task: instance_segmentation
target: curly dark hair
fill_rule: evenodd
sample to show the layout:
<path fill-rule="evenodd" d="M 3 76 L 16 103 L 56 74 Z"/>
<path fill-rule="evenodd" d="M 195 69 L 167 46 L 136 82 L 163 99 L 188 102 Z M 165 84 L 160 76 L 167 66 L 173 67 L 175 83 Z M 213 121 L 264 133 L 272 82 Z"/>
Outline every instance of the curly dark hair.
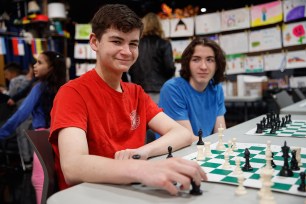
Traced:
<path fill-rule="evenodd" d="M 203 38 L 197 37 L 187 46 L 182 55 L 181 61 L 181 65 L 180 76 L 188 81 L 191 75 L 190 68 L 189 64 L 193 54 L 194 54 L 195 47 L 198 45 L 209 47 L 214 51 L 216 64 L 216 71 L 213 77 L 213 81 L 215 85 L 225 80 L 225 74 L 224 74 L 226 67 L 226 61 L 225 54 L 220 46 L 215 42 L 214 41 L 207 38 Z"/>
<path fill-rule="evenodd" d="M 134 29 L 139 29 L 140 31 L 140 36 L 141 36 L 143 29 L 143 24 L 140 18 L 129 8 L 125 5 L 119 4 L 107 4 L 103 6 L 95 13 L 95 14 L 91 21 L 92 27 L 92 32 L 96 35 L 97 39 L 99 39 L 100 40 L 102 35 L 106 32 L 106 30 L 112 27 L 121 31 L 125 33 L 127 33 L 133 30 Z"/>
<path fill-rule="evenodd" d="M 45 51 L 41 53 L 42 55 L 46 56 L 47 62 L 49 66 L 50 70 L 47 75 L 41 78 L 40 80 L 42 84 L 42 91 L 41 100 L 44 112 L 46 117 L 46 122 L 48 128 L 50 124 L 50 112 L 53 105 L 53 101 L 57 92 L 62 85 L 65 84 L 66 80 L 66 64 L 65 59 L 63 55 L 57 52 L 51 51 Z"/>

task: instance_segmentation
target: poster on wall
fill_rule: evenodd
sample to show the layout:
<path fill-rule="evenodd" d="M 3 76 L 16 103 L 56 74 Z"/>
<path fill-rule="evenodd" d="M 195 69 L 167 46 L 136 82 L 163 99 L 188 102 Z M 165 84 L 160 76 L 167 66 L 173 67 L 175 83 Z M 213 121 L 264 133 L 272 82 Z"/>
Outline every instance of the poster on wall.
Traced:
<path fill-rule="evenodd" d="M 253 27 L 266 25 L 276 23 L 281 22 L 283 18 L 282 7 L 282 2 L 280 1 L 274 1 L 274 2 L 263 4 L 258 5 L 256 6 L 252 6 L 251 9 L 251 26 Z"/>
<path fill-rule="evenodd" d="M 281 36 L 281 32 L 280 27 L 273 27 L 275 28 L 270 28 L 253 31 L 252 30 L 249 34 L 249 52 L 253 52 L 260 51 L 268 50 L 277 49 L 282 47 Z"/>
<path fill-rule="evenodd" d="M 174 59 L 181 59 L 181 56 L 183 52 L 188 45 L 188 44 L 192 41 L 188 39 L 186 40 L 173 40 L 171 41 L 173 56 Z"/>
<path fill-rule="evenodd" d="M 216 33 L 215 35 L 204 36 L 207 38 L 211 40 L 212 40 L 218 44 L 220 44 L 219 37 Z"/>
<path fill-rule="evenodd" d="M 264 70 L 266 71 L 270 71 L 279 70 L 284 71 L 284 70 L 286 66 L 286 60 L 285 53 L 281 53 L 265 54 L 264 57 Z"/>
<path fill-rule="evenodd" d="M 250 26 L 250 9 L 247 7 L 243 8 L 235 9 L 232 10 L 224 11 L 221 12 L 221 30 L 224 31 L 242 29 L 251 27 Z"/>
<path fill-rule="evenodd" d="M 245 61 L 245 72 L 248 73 L 252 73 L 263 72 L 264 70 L 264 63 L 263 56 L 248 56 Z"/>
<path fill-rule="evenodd" d="M 306 52 L 305 50 L 302 50 L 298 51 L 291 51 L 286 53 L 286 68 L 288 69 L 297 68 L 301 68 L 306 67 Z"/>
<path fill-rule="evenodd" d="M 226 55 L 233 54 L 244 53 L 248 52 L 248 33 L 246 32 L 241 32 L 239 33 L 223 35 L 219 36 L 220 44 L 221 47 L 226 54 Z"/>
<path fill-rule="evenodd" d="M 226 70 L 226 74 L 230 74 L 245 73 L 245 63 L 246 55 L 244 54 L 234 54 L 232 55 L 226 55 L 226 59 L 227 65 Z"/>
<path fill-rule="evenodd" d="M 91 25 L 92 24 L 76 24 L 75 29 L 75 39 L 78 40 L 89 40 L 89 37 L 92 30 Z"/>
<path fill-rule="evenodd" d="M 214 13 L 206 14 L 196 16 L 195 19 L 195 31 L 196 35 L 200 35 L 213 33 L 217 33 L 221 31 L 221 16 L 219 12 Z"/>
<path fill-rule="evenodd" d="M 170 37 L 190 37 L 194 35 L 194 18 L 192 17 L 188 17 L 190 18 L 172 19 L 170 21 Z"/>
<path fill-rule="evenodd" d="M 170 20 L 168 19 L 160 19 L 161 25 L 164 32 L 164 34 L 166 38 L 170 37 Z"/>
<path fill-rule="evenodd" d="M 282 29 L 282 34 L 283 32 L 282 39 L 283 45 L 284 47 L 296 45 L 306 44 L 306 36 L 305 32 L 306 28 L 306 22 L 299 22 L 297 23 L 283 24 Z"/>
<path fill-rule="evenodd" d="M 284 21 L 285 22 L 287 22 L 299 19 L 306 17 L 306 8 L 305 10 L 306 4 L 306 0 L 284 0 L 283 3 Z"/>

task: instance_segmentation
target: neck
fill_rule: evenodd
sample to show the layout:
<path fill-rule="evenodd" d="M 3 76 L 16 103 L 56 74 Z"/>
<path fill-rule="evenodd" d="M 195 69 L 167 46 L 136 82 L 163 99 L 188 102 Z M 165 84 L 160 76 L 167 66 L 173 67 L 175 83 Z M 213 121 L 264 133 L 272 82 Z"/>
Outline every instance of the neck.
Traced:
<path fill-rule="evenodd" d="M 206 88 L 208 84 L 202 84 L 194 83 L 193 81 L 189 81 L 190 85 L 197 91 L 199 92 L 203 92 Z"/>
<path fill-rule="evenodd" d="M 104 81 L 112 88 L 117 91 L 122 93 L 123 91 L 120 84 L 122 73 L 121 75 L 117 75 L 107 71 L 104 71 L 100 68 L 96 67 L 96 69 L 95 69 L 97 73 L 103 80 Z"/>

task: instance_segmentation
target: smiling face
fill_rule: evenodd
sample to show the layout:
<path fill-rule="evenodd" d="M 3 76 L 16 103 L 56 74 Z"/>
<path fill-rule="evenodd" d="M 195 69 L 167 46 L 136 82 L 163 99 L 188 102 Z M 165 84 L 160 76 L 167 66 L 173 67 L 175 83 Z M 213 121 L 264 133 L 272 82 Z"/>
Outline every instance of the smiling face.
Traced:
<path fill-rule="evenodd" d="M 97 52 L 97 64 L 102 71 L 102 72 L 107 70 L 108 72 L 120 74 L 120 76 L 123 72 L 127 72 L 132 65 L 133 65 L 136 60 L 138 56 L 138 47 L 140 35 L 140 29 L 133 29 L 131 32 L 125 33 L 113 28 L 109 28 L 103 35 L 99 41 L 93 33 L 91 36 L 91 48 Z"/>
<path fill-rule="evenodd" d="M 34 65 L 34 70 L 33 68 L 34 76 L 37 78 L 41 78 L 47 75 L 51 69 L 48 63 L 48 59 L 47 58 L 44 54 L 40 54 L 38 57 L 37 61 Z"/>
<path fill-rule="evenodd" d="M 192 87 L 198 91 L 200 92 L 204 91 L 209 82 L 213 77 L 216 71 L 216 66 L 215 55 L 213 49 L 209 47 L 201 45 L 197 45 L 194 50 L 194 52 L 190 60 L 189 64 L 191 75 L 189 81 Z"/>

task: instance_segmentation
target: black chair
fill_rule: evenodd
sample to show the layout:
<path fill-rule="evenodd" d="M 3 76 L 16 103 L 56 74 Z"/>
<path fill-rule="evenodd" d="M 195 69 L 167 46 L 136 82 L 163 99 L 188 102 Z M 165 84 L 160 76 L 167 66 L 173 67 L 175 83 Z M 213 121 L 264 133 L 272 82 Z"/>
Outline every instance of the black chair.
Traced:
<path fill-rule="evenodd" d="M 295 102 L 296 102 L 306 99 L 306 97 L 303 93 L 299 88 L 294 88 L 292 91 L 293 98 Z"/>
<path fill-rule="evenodd" d="M 57 191 L 58 191 L 57 181 L 54 164 L 54 153 L 51 145 L 48 140 L 49 135 L 49 131 L 47 130 L 36 131 L 32 130 L 26 130 L 26 135 L 36 154 L 43 168 L 44 175 L 44 179 L 41 204 L 45 204 L 46 202 L 48 197 L 49 197 Z"/>
<path fill-rule="evenodd" d="M 286 90 L 283 90 L 273 95 L 273 98 L 277 105 L 279 109 L 280 109 L 293 104 L 294 102 L 292 98 L 292 96 L 290 96 Z"/>

